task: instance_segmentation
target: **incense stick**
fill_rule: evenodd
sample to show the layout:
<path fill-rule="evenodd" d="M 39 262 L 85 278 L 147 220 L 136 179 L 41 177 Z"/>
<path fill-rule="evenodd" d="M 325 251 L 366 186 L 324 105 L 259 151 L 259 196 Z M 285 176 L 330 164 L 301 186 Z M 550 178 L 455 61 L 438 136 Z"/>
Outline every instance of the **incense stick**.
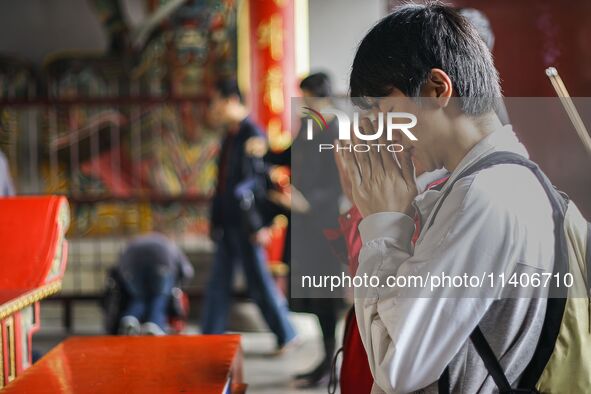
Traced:
<path fill-rule="evenodd" d="M 555 67 L 550 67 L 546 69 L 546 74 L 550 80 L 568 115 L 583 145 L 589 154 L 591 155 L 591 138 L 575 106 L 573 101 L 568 92 Z"/>

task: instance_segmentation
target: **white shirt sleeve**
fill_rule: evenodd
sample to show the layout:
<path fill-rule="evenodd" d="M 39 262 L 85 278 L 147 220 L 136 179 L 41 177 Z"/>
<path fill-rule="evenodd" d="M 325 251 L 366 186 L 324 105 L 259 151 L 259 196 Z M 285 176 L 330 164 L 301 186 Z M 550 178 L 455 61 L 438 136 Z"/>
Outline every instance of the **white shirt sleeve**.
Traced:
<path fill-rule="evenodd" d="M 435 294 L 428 293 L 422 298 L 416 298 L 417 288 L 381 287 L 389 276 L 404 275 L 438 275 L 443 273 L 451 275 L 510 272 L 515 263 L 514 248 L 508 247 L 509 243 L 519 242 L 520 233 L 515 230 L 515 216 L 506 210 L 504 196 L 495 195 L 496 204 L 490 197 L 494 190 L 479 186 L 480 177 L 472 183 L 473 177 L 468 177 L 457 182 L 441 208 L 433 225 L 424 235 L 413 252 L 411 237 L 414 230 L 414 221 L 404 214 L 391 212 L 370 215 L 360 223 L 359 229 L 363 244 L 359 259 L 358 275 L 376 276 L 380 278 L 380 287 L 355 289 L 355 308 L 360 332 L 376 384 L 387 393 L 405 393 L 423 388 L 438 380 L 443 371 L 466 341 L 497 295 L 489 289 L 485 296 L 468 298 L 463 289 L 440 288 Z"/>

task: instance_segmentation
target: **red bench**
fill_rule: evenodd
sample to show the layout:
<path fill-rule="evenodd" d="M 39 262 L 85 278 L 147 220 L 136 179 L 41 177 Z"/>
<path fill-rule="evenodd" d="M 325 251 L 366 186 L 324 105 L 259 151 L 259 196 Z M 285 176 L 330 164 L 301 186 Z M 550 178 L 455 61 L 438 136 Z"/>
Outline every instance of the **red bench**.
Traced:
<path fill-rule="evenodd" d="M 232 394 L 245 393 L 246 387 L 242 381 L 242 358 L 239 335 L 213 335 L 191 336 L 176 335 L 159 337 L 125 337 L 121 336 L 73 337 L 58 345 L 40 360 L 2 390 L 2 394 L 8 393 L 63 394 L 135 393 L 148 394 L 152 393 L 165 394 L 169 393 Z"/>

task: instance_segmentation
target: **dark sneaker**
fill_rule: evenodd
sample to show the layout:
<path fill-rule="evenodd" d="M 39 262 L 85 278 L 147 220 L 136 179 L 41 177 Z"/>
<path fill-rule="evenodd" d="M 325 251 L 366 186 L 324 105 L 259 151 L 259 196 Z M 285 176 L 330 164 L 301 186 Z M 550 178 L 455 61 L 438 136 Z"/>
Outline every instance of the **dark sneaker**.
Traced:
<path fill-rule="evenodd" d="M 309 388 L 319 387 L 328 385 L 330 377 L 330 363 L 323 362 L 311 371 L 306 373 L 296 375 L 293 380 L 293 386 L 300 389 Z"/>

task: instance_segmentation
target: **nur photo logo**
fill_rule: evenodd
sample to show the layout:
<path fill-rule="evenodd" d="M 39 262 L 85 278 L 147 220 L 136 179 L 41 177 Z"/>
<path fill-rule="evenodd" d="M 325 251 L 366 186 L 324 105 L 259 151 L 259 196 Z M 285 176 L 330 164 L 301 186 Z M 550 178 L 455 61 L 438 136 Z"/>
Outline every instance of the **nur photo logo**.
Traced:
<path fill-rule="evenodd" d="M 377 150 L 386 149 L 392 153 L 403 151 L 403 145 L 396 143 L 387 144 L 381 143 L 369 143 L 371 141 L 376 141 L 382 137 L 385 132 L 387 141 L 393 141 L 394 130 L 398 130 L 412 141 L 416 141 L 417 137 L 410 130 L 417 125 L 417 116 L 407 112 L 389 112 L 385 113 L 381 112 L 377 113 L 376 119 L 372 119 L 376 129 L 366 134 L 360 126 L 360 122 L 361 116 L 359 112 L 354 112 L 352 121 L 347 113 L 333 108 L 329 109 L 325 109 L 320 112 L 309 107 L 303 107 L 303 114 L 308 117 L 306 128 L 306 140 L 313 141 L 315 132 L 314 125 L 315 123 L 321 131 L 328 129 L 328 123 L 324 115 L 331 115 L 336 117 L 338 126 L 338 140 L 346 143 L 342 144 L 319 144 L 319 152 L 326 151 L 335 150 L 339 151 L 343 150 L 359 152 L 367 152 L 373 149 Z M 361 141 L 367 141 L 368 143 L 364 143 L 350 144 L 352 131 L 357 139 Z"/>

